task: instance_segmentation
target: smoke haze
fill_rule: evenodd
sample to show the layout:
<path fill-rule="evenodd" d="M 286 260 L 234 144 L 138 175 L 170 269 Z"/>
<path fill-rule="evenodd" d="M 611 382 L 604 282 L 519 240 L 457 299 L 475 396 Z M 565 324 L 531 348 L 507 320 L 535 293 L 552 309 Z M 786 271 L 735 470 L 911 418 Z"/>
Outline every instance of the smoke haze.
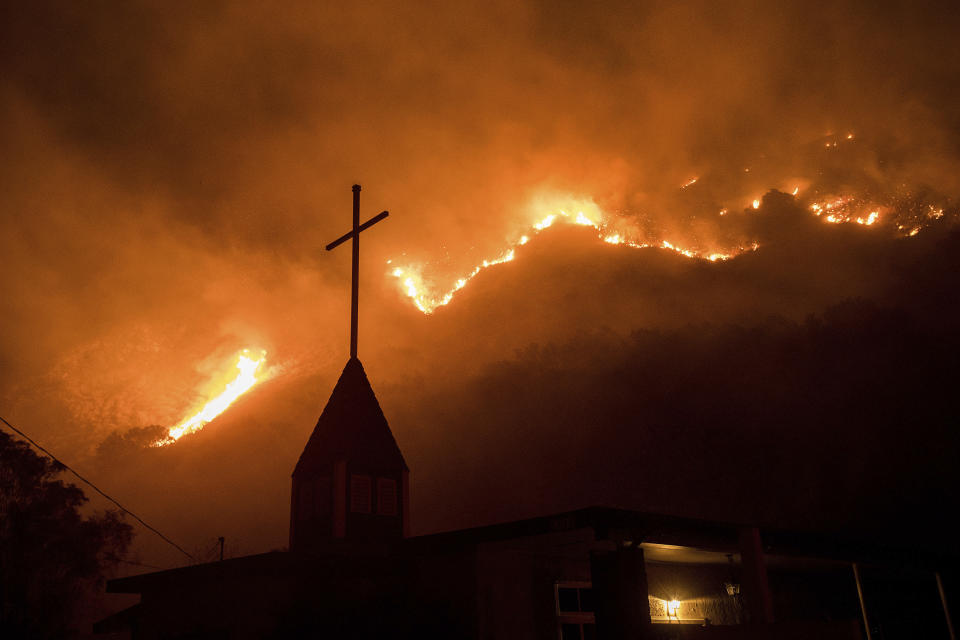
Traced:
<path fill-rule="evenodd" d="M 731 519 L 848 526 L 836 516 L 852 505 L 875 520 L 916 508 L 951 477 L 940 455 L 957 447 L 944 425 L 956 344 L 947 338 L 959 319 L 949 303 L 960 166 L 958 13 L 948 3 L 708 2 L 389 4 L 331 8 L 311 4 L 50 3 L 0 8 L 0 242 L 4 312 L 0 317 L 0 411 L 190 549 L 226 534 L 244 554 L 285 545 L 291 469 L 347 357 L 350 272 L 345 247 L 327 254 L 322 247 L 348 230 L 351 183 L 361 182 L 364 217 L 388 208 L 392 216 L 362 237 L 360 355 L 412 470 L 415 529 L 418 533 L 600 502 Z M 667 250 L 607 246 L 589 229 L 562 226 L 539 235 L 509 263 L 486 271 L 431 317 L 413 308 L 386 262 L 416 265 L 445 287 L 508 245 L 557 198 L 589 201 L 652 244 L 670 243 L 704 252 L 760 245 L 724 263 L 692 260 Z M 272 375 L 201 432 L 165 449 L 143 448 L 157 433 L 196 411 L 243 348 L 265 349 Z M 878 225 L 826 224 L 809 205 L 842 196 L 882 211 Z M 908 415 L 926 415 L 930 431 L 919 448 L 890 466 Z M 176 561 L 144 534 L 137 538 L 145 561 Z M 920 404 L 871 404 L 893 386 Z M 770 497 L 800 484 L 810 490 L 772 507 Z M 895 468 L 912 482 L 893 486 L 881 469 Z M 870 423 L 880 434 L 864 449 Z"/>

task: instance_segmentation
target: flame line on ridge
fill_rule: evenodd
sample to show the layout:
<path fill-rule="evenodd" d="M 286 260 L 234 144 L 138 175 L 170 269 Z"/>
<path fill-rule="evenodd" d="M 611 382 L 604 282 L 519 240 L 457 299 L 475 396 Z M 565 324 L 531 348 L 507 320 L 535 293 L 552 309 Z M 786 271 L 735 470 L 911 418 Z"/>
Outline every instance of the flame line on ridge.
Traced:
<path fill-rule="evenodd" d="M 688 258 L 714 261 L 724 261 L 748 251 L 755 251 L 760 247 L 756 241 L 747 246 L 740 246 L 728 252 L 703 252 L 680 247 L 666 240 L 653 244 L 643 241 L 629 240 L 622 231 L 617 231 L 604 219 L 604 215 L 591 201 L 588 208 L 596 210 L 594 216 L 601 221 L 594 221 L 581 210 L 574 216 L 559 208 L 533 223 L 525 234 L 510 244 L 508 249 L 495 258 L 484 260 L 473 268 L 468 274 L 457 279 L 452 288 L 442 293 L 435 292 L 440 288 L 428 284 L 419 267 L 394 267 L 388 274 L 399 280 L 403 293 L 417 309 L 426 315 L 430 315 L 438 308 L 449 304 L 455 295 L 482 271 L 492 266 L 514 261 L 516 249 L 528 243 L 531 237 L 551 227 L 558 221 L 590 227 L 599 232 L 599 238 L 609 244 L 626 246 L 632 248 L 657 248 L 671 250 Z M 891 207 L 869 204 L 851 196 L 836 196 L 820 202 L 814 202 L 808 206 L 809 211 L 826 223 L 837 224 L 855 223 L 864 227 L 877 225 L 881 218 L 892 212 Z M 915 225 L 906 232 L 903 224 L 896 228 L 908 237 L 918 235 L 922 225 Z M 943 209 L 929 205 L 931 219 L 939 219 L 944 215 Z M 761 205 L 761 198 L 750 198 L 746 209 L 758 210 Z M 698 182 L 699 178 L 694 177 L 679 188 L 685 189 Z M 789 193 L 797 199 L 801 188 L 798 184 Z M 723 208 L 718 215 L 723 216 L 729 209 Z M 852 207 L 858 207 L 863 213 L 859 213 Z"/>
<path fill-rule="evenodd" d="M 496 258 L 482 261 L 468 274 L 456 280 L 452 289 L 440 295 L 427 293 L 429 289 L 418 269 L 395 267 L 389 274 L 400 280 L 405 294 L 422 313 L 430 315 L 439 307 L 447 305 L 460 290 L 483 270 L 495 265 L 513 261 L 515 257 L 517 248 L 530 242 L 531 235 L 524 234 L 507 249 Z M 697 258 L 711 261 L 726 260 L 737 254 L 714 252 L 705 255 L 696 251 L 681 248 L 665 240 L 658 244 L 628 240 L 625 235 L 618 232 L 609 232 L 609 225 L 603 221 L 597 222 L 586 215 L 582 210 L 573 215 L 559 208 L 556 213 L 550 213 L 531 225 L 528 234 L 536 235 L 552 226 L 559 221 L 591 228 L 599 232 L 598 237 L 607 244 L 620 245 L 632 248 L 657 248 L 671 250 L 690 258 Z M 751 248 L 740 247 L 736 253 L 755 249 L 759 246 L 755 243 Z M 602 217 L 598 209 L 597 216 Z"/>
<path fill-rule="evenodd" d="M 236 367 L 240 372 L 226 387 L 221 393 L 206 402 L 201 410 L 175 427 L 169 428 L 167 435 L 154 443 L 153 446 L 157 447 L 171 444 L 186 434 L 198 432 L 208 423 L 221 414 L 238 398 L 249 390 L 259 381 L 256 376 L 257 371 L 266 359 L 266 352 L 262 351 L 259 359 L 255 360 L 247 355 L 250 351 L 244 350 L 238 355 Z"/>

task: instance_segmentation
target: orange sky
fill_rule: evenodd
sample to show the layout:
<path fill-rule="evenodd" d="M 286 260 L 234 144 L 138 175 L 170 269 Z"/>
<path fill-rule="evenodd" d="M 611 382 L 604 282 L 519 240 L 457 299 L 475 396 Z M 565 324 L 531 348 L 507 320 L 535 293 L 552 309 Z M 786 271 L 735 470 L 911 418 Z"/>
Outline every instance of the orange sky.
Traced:
<path fill-rule="evenodd" d="M 0 412 L 190 547 L 226 533 L 250 552 L 284 544 L 287 476 L 347 356 L 349 251 L 322 251 L 350 225 L 350 184 L 362 183 L 363 218 L 388 208 L 392 216 L 363 235 L 360 354 L 409 459 L 434 461 L 415 486 L 428 494 L 457 472 L 458 434 L 422 423 L 428 390 L 477 384 L 532 344 L 560 344 L 586 332 L 628 332 L 700 322 L 752 322 L 775 313 L 797 321 L 849 296 L 879 296 L 891 281 L 874 260 L 898 236 L 894 218 L 924 216 L 929 205 L 956 214 L 958 154 L 956 19 L 933 4 L 901 3 L 866 11 L 854 3 L 626 2 L 586 8 L 575 3 L 377 4 L 332 9 L 308 2 L 278 6 L 239 2 L 177 8 L 160 1 L 99 8 L 67 3 L 0 12 L 0 131 L 4 168 L 0 175 L 0 286 L 5 304 L 0 320 Z M 587 200 L 653 242 L 668 241 L 705 250 L 760 242 L 762 256 L 716 265 L 602 245 L 588 230 L 561 227 L 537 238 L 516 261 L 476 280 L 444 311 L 427 318 L 410 306 L 386 262 L 420 265 L 437 280 L 451 282 L 485 258 L 496 256 L 530 226 L 544 197 Z M 96 450 L 110 436 L 153 425 L 171 426 L 190 415 L 243 348 L 266 350 L 274 375 L 195 439 L 130 466 Z M 854 228 L 823 230 L 790 221 L 812 201 L 845 193 L 891 208 L 889 223 L 869 238 Z M 796 203 L 771 199 L 761 220 L 744 211 L 755 197 L 805 184 Z M 468 511 L 424 518 L 430 526 L 472 521 Z M 825 145 L 849 132 L 857 136 L 835 150 Z"/>

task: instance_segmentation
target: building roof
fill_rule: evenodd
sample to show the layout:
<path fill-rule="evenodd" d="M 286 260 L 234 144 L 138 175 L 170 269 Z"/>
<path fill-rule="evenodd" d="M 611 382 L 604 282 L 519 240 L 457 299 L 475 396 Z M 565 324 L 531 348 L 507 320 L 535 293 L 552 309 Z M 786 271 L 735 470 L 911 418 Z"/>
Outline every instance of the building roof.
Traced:
<path fill-rule="evenodd" d="M 728 553 L 739 554 L 739 531 L 755 526 L 747 523 L 721 522 L 673 515 L 652 513 L 604 506 L 593 506 L 571 511 L 464 529 L 407 538 L 404 542 L 408 547 L 437 550 L 444 548 L 515 539 L 527 536 L 586 528 L 593 529 L 598 540 L 609 539 L 631 540 L 648 548 L 648 554 L 670 562 L 704 560 L 705 555 L 683 557 L 665 550 L 695 550 L 714 555 L 713 561 L 725 561 Z M 835 532 L 793 531 L 759 526 L 766 556 L 773 557 L 846 563 L 855 562 L 877 565 L 909 566 L 934 570 L 939 568 L 960 566 L 960 554 L 956 550 L 931 547 L 912 541 L 903 541 L 899 544 L 867 540 Z M 653 554 L 649 553 L 650 548 L 657 548 Z"/>
<path fill-rule="evenodd" d="M 359 359 L 351 358 L 347 363 L 294 469 L 293 475 L 319 470 L 338 460 L 350 461 L 385 469 L 396 468 L 408 469 Z"/>
<path fill-rule="evenodd" d="M 737 548 L 737 525 L 602 506 L 593 506 L 576 510 L 480 526 L 413 537 L 406 540 L 408 545 L 434 549 L 449 546 L 458 546 L 501 541 L 545 534 L 589 528 L 595 532 L 597 539 L 621 539 L 639 542 L 646 540 L 667 540 L 673 543 L 711 549 Z"/>
<path fill-rule="evenodd" d="M 237 583 L 244 580 L 254 580 L 274 576 L 286 578 L 307 577 L 314 580 L 319 574 L 334 582 L 338 576 L 348 576 L 362 572 L 367 575 L 388 572 L 394 568 L 389 552 L 390 546 L 367 543 L 359 544 L 336 540 L 322 547 L 319 551 L 309 553 L 282 551 L 276 551 L 134 575 L 108 580 L 106 589 L 107 593 L 142 593 L 150 590 L 179 589 L 186 585 L 196 586 L 214 581 Z"/>
<path fill-rule="evenodd" d="M 213 579 L 233 581 L 260 576 L 324 575 L 330 577 L 340 575 L 387 573 L 397 568 L 405 556 L 440 553 L 472 548 L 477 545 L 583 529 L 592 529 L 596 540 L 630 539 L 644 547 L 651 560 L 671 562 L 727 563 L 727 553 L 738 553 L 738 534 L 743 525 L 597 506 L 573 511 L 380 543 L 356 542 L 331 539 L 309 552 L 273 552 L 109 580 L 106 589 L 111 593 L 141 593 L 146 589 L 174 588 L 182 584 L 197 584 Z M 858 562 L 935 570 L 959 566 L 956 552 L 937 549 L 920 549 L 915 546 L 893 547 L 833 536 L 763 529 L 764 553 L 769 558 L 794 559 L 798 562 Z"/>

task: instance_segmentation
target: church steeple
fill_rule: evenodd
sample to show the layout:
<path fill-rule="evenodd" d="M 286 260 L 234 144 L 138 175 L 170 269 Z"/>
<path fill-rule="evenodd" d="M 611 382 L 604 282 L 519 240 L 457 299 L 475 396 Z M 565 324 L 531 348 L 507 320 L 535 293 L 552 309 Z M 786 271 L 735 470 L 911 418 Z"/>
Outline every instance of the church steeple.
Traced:
<path fill-rule="evenodd" d="M 360 185 L 353 185 L 353 229 L 325 247 L 329 251 L 348 240 L 352 240 L 352 280 L 350 357 L 292 473 L 290 550 L 306 550 L 323 539 L 384 540 L 409 535 L 409 472 L 357 355 L 359 256 L 359 234 L 388 216 L 386 210 L 360 225 L 359 210 Z"/>
<path fill-rule="evenodd" d="M 292 473 L 290 544 L 291 550 L 307 550 L 318 541 L 334 538 L 367 541 L 396 539 L 409 534 L 409 509 L 408 468 L 359 360 L 352 357 L 345 367 Z"/>

